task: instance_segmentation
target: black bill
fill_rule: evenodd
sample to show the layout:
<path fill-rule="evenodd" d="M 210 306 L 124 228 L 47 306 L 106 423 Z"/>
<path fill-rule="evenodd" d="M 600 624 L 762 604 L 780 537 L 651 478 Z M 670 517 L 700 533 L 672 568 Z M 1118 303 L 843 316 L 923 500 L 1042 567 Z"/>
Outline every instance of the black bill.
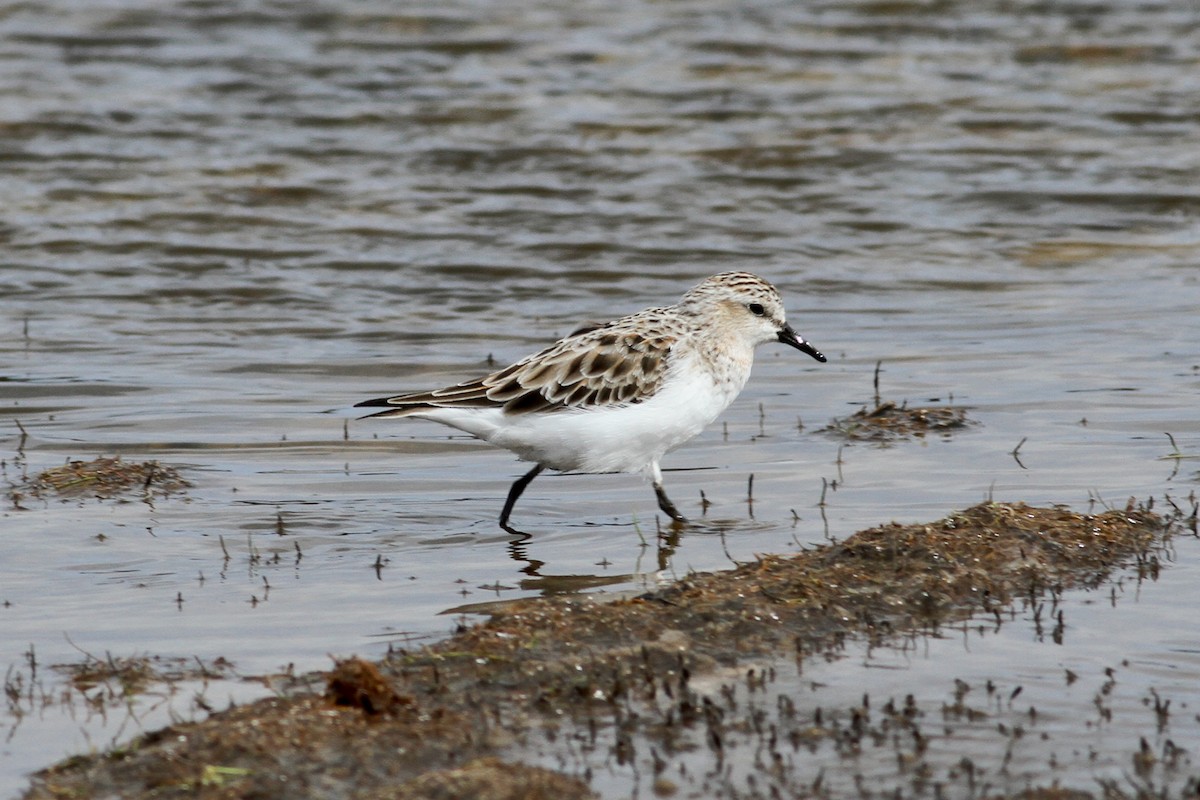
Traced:
<path fill-rule="evenodd" d="M 823 363 L 827 361 L 826 357 L 818 350 L 801 337 L 789 326 L 785 326 L 778 332 L 778 340 L 782 343 L 789 345 L 809 355 L 819 362 Z"/>

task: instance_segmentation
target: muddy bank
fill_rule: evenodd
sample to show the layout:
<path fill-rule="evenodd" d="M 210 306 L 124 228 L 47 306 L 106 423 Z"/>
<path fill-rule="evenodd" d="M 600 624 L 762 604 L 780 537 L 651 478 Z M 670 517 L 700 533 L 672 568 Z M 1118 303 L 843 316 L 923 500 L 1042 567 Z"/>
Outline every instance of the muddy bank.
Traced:
<path fill-rule="evenodd" d="M 1004 622 L 1017 599 L 1039 602 L 1071 587 L 1099 585 L 1120 568 L 1141 580 L 1157 576 L 1163 544 L 1182 511 L 1165 518 L 1142 506 L 1085 515 L 1060 509 L 986 503 L 926 525 L 886 525 L 791 557 L 765 556 L 727 572 L 691 575 L 655 592 L 614 602 L 558 597 L 511 604 L 488 621 L 428 648 L 395 652 L 377 665 L 354 658 L 266 700 L 220 713 L 203 722 L 169 727 L 102 755 L 71 759 L 37 774 L 27 798 L 94 797 L 566 798 L 595 796 L 590 782 L 601 765 L 630 764 L 644 772 L 639 783 L 657 796 L 839 796 L 824 782 L 799 786 L 789 773 L 789 755 L 823 739 L 847 747 L 882 730 L 906 732 L 896 770 L 915 770 L 923 752 L 918 709 L 891 701 L 840 719 L 778 699 L 769 718 L 737 697 L 767 692 L 781 658 L 803 670 L 806 660 L 834 657 L 849 638 L 885 645 L 898 636 L 937 629 L 972 616 Z M 758 777 L 735 786 L 724 767 L 738 749 Z M 701 774 L 684 764 L 699 758 L 712 767 Z M 1078 796 L 1097 791 L 1093 781 Z"/>

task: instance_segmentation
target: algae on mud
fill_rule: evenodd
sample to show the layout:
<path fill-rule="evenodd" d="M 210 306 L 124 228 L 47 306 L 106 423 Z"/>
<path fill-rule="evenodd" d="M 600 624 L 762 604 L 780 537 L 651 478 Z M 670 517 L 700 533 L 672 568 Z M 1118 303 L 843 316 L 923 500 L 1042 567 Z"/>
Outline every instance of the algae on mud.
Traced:
<path fill-rule="evenodd" d="M 313 676 L 280 695 L 150 734 L 117 751 L 69 760 L 37 774 L 27 797 L 34 800 L 72 796 L 173 797 L 589 797 L 593 762 L 636 760 L 633 737 L 650 740 L 656 793 L 673 793 L 685 770 L 669 771 L 672 757 L 689 749 L 681 736 L 702 729 L 714 759 L 722 760 L 730 743 L 754 730 L 754 722 L 738 719 L 696 685 L 696 678 L 731 668 L 744 671 L 748 686 L 766 685 L 767 671 L 756 671 L 757 657 L 832 655 L 847 637 L 860 636 L 883 645 L 892 634 L 933 629 L 978 613 L 999 615 L 1011 600 L 1100 583 L 1117 568 L 1132 566 L 1140 579 L 1156 577 L 1162 548 L 1174 521 L 1134 505 L 1093 515 L 1016 504 L 985 503 L 930 524 L 886 525 L 792 556 L 765 556 L 727 572 L 694 574 L 658 591 L 614 602 L 556 597 L 511 604 L 489 620 L 428 648 L 393 652 L 377 666 L 355 658 L 340 662 L 328 676 Z M 523 754 L 545 746 L 557 747 L 567 775 L 521 764 Z M 785 734 L 793 744 L 837 733 L 818 724 L 800 723 Z M 588 756 L 600 730 L 615 730 L 614 744 Z M 765 785 L 787 785 L 787 775 L 764 775 Z M 884 709 L 900 725 L 912 709 Z M 727 787 L 708 787 L 717 797 L 737 794 Z M 564 723 L 573 734 L 557 738 Z"/>

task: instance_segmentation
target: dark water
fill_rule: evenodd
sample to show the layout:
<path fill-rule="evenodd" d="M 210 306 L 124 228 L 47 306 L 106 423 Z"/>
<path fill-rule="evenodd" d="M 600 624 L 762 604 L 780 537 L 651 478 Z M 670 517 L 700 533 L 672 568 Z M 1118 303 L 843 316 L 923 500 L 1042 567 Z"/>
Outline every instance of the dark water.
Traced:
<path fill-rule="evenodd" d="M 9 483 L 71 459 L 115 454 L 176 464 L 194 484 L 186 500 L 4 504 L 0 664 L 56 693 L 59 682 L 45 667 L 93 653 L 225 656 L 244 674 L 324 667 L 327 653 L 369 655 L 451 631 L 458 606 L 595 584 L 617 591 L 887 522 L 929 520 L 988 497 L 1077 507 L 1194 491 L 1200 466 L 1199 101 L 1200 17 L 1191 3 L 1062 2 L 612 3 L 342 4 L 66 2 L 13 4 L 0 12 L 0 440 Z M 519 519 L 536 535 L 516 562 L 494 522 L 509 483 L 524 469 L 509 456 L 426 422 L 354 421 L 356 400 L 460 380 L 528 352 L 586 320 L 671 301 L 702 277 L 735 267 L 761 273 L 782 288 L 795 326 L 831 357 L 823 366 L 782 348 L 764 350 L 746 393 L 709 432 L 665 461 L 673 498 L 694 515 L 704 490 L 713 524 L 684 535 L 673 553 L 656 554 L 653 494 L 638 476 L 541 477 L 521 500 Z M 1056 646 L 1001 632 L 988 647 L 922 655 L 886 674 L 942 697 L 954 675 L 1003 676 L 1021 666 L 1055 687 L 1063 663 L 1091 677 L 1128 659 L 1133 686 L 1164 686 L 1195 710 L 1200 630 L 1185 613 L 1199 604 L 1195 542 L 1183 541 L 1165 574 L 1113 608 L 1085 595 L 1074 615 L 1081 635 Z M 28 770 L 196 712 L 189 690 L 144 709 L 101 718 L 55 703 L 6 715 L 0 789 L 18 791 Z M 870 401 L 876 362 L 886 399 L 964 404 L 979 425 L 948 440 L 846 447 L 816 430 Z M 1090 785 L 1094 767 L 1084 758 L 1066 774 L 1030 768 L 1031 781 Z M 1088 747 L 1070 704 L 1063 701 L 1065 747 Z M 210 705 L 257 690 L 231 684 L 205 690 Z M 1200 741 L 1184 713 L 1163 736 Z M 840 480 L 820 518 L 822 480 Z"/>

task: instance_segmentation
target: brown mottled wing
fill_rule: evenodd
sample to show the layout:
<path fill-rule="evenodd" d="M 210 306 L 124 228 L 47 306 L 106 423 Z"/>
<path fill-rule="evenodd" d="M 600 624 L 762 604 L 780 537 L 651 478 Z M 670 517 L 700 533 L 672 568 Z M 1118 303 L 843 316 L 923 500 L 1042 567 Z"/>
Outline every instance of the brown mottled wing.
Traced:
<path fill-rule="evenodd" d="M 436 390 L 368 401 L 358 405 L 393 407 L 377 416 L 398 416 L 435 408 L 503 408 L 507 413 L 516 414 L 571 408 L 593 408 L 609 405 L 638 403 L 658 391 L 666 371 L 665 358 L 677 337 L 664 333 L 649 335 L 610 324 L 570 336 L 504 369 L 479 379 Z"/>

